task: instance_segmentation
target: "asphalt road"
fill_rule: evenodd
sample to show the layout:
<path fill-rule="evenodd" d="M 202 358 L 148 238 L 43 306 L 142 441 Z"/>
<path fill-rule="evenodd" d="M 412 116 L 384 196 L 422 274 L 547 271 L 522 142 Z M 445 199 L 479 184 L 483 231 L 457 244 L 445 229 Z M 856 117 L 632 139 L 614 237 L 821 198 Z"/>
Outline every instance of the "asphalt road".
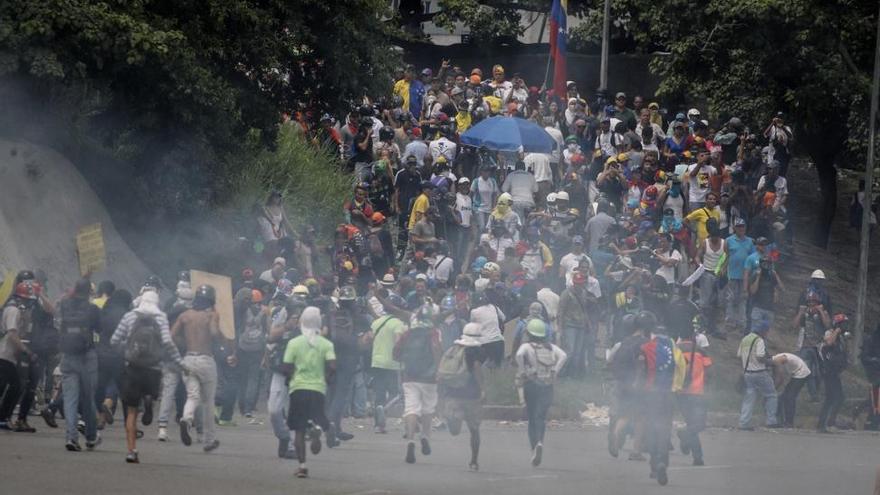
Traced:
<path fill-rule="evenodd" d="M 364 426 L 351 428 L 357 437 L 340 447 L 309 458 L 310 480 L 294 479 L 295 461 L 277 459 L 275 452 L 277 444 L 268 426 L 245 425 L 219 430 L 220 448 L 212 454 L 204 454 L 196 444 L 187 449 L 176 438 L 165 444 L 155 441 L 155 426 L 148 427 L 146 438 L 140 442 L 141 465 L 124 464 L 125 446 L 120 422 L 104 431 L 104 443 L 94 452 L 71 453 L 64 450 L 62 431 L 40 427 L 36 434 L 0 433 L 0 494 L 171 494 L 191 495 L 236 493 L 259 494 L 337 494 L 344 495 L 397 494 L 594 494 L 674 493 L 678 495 L 728 494 L 745 495 L 863 495 L 871 493 L 876 466 L 880 461 L 880 436 L 863 432 L 827 435 L 801 432 L 711 430 L 703 434 L 706 467 L 691 467 L 689 457 L 672 453 L 668 487 L 661 487 L 648 477 L 648 463 L 627 461 L 625 451 L 618 460 L 610 457 L 604 448 L 605 430 L 564 425 L 547 432 L 544 466 L 535 469 L 530 466 L 526 433 L 523 424 L 507 425 L 490 421 L 484 422 L 480 472 L 474 474 L 466 469 L 469 454 L 466 434 L 455 439 L 444 431 L 434 433 L 433 455 L 408 466 L 403 461 L 405 447 L 398 425 L 387 435 L 376 435 Z"/>

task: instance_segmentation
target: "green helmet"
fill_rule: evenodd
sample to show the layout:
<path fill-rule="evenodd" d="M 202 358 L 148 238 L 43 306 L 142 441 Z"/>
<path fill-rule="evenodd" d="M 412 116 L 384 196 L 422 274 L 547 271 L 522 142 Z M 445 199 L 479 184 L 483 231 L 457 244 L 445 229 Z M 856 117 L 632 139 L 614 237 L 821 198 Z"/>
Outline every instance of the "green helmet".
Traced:
<path fill-rule="evenodd" d="M 527 332 L 531 335 L 535 337 L 542 338 L 546 337 L 547 333 L 546 324 L 541 320 L 536 318 L 532 318 L 528 323 L 526 327 Z"/>

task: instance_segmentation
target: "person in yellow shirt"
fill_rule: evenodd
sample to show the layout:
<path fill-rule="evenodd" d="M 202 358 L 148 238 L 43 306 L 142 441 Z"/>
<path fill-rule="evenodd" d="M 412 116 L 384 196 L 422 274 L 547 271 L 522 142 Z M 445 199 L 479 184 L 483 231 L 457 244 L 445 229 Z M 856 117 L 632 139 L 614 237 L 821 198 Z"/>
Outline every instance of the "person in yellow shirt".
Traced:
<path fill-rule="evenodd" d="M 685 220 L 692 225 L 697 234 L 697 246 L 701 245 L 709 235 L 707 228 L 707 223 L 710 218 L 714 218 L 716 222 L 720 221 L 720 211 L 717 206 L 718 200 L 718 195 L 714 192 L 709 192 L 706 196 L 706 201 L 705 206 L 697 209 L 688 214 Z"/>
<path fill-rule="evenodd" d="M 428 181 L 423 181 L 421 185 L 422 189 L 422 193 L 414 200 L 411 212 L 409 217 L 408 230 L 412 230 L 415 225 L 421 217 L 427 213 L 430 207 L 430 202 L 429 197 L 433 184 Z"/>
<path fill-rule="evenodd" d="M 393 89 L 393 94 L 400 96 L 403 102 L 402 109 L 406 112 L 410 112 L 410 82 L 413 76 L 412 68 L 408 66 L 404 72 L 404 77 L 395 83 Z"/>

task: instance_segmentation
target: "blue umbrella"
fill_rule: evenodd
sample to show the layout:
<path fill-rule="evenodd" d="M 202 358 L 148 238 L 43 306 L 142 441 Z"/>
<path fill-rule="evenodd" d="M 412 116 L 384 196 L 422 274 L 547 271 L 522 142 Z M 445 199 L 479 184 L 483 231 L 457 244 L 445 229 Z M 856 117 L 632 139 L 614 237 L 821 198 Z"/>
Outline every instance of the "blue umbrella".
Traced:
<path fill-rule="evenodd" d="M 491 150 L 502 151 L 516 151 L 521 150 L 525 152 L 549 153 L 556 147 L 556 142 L 544 129 L 533 122 L 521 118 L 497 116 L 484 120 L 467 130 L 460 138 L 462 144 L 478 147 L 484 146 Z"/>

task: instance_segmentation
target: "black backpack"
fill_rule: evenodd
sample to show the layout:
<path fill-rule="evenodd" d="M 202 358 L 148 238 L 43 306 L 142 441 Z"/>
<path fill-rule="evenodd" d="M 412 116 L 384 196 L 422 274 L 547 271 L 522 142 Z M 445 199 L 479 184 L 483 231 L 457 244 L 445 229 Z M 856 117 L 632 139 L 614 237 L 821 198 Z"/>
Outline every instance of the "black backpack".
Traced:
<path fill-rule="evenodd" d="M 145 315 L 139 315 L 133 325 L 126 344 L 125 353 L 125 360 L 132 367 L 150 368 L 156 366 L 161 362 L 163 355 L 161 336 L 161 330 L 153 317 Z"/>
<path fill-rule="evenodd" d="M 60 348 L 62 353 L 70 355 L 82 355 L 94 346 L 93 330 L 97 323 L 95 316 L 97 308 L 86 301 L 77 299 L 67 299 L 61 303 L 61 317 Z"/>
<path fill-rule="evenodd" d="M 418 328 L 410 330 L 400 352 L 400 361 L 407 376 L 414 381 L 423 381 L 427 383 L 433 382 L 437 371 L 432 348 L 432 330 L 428 328 Z"/>

